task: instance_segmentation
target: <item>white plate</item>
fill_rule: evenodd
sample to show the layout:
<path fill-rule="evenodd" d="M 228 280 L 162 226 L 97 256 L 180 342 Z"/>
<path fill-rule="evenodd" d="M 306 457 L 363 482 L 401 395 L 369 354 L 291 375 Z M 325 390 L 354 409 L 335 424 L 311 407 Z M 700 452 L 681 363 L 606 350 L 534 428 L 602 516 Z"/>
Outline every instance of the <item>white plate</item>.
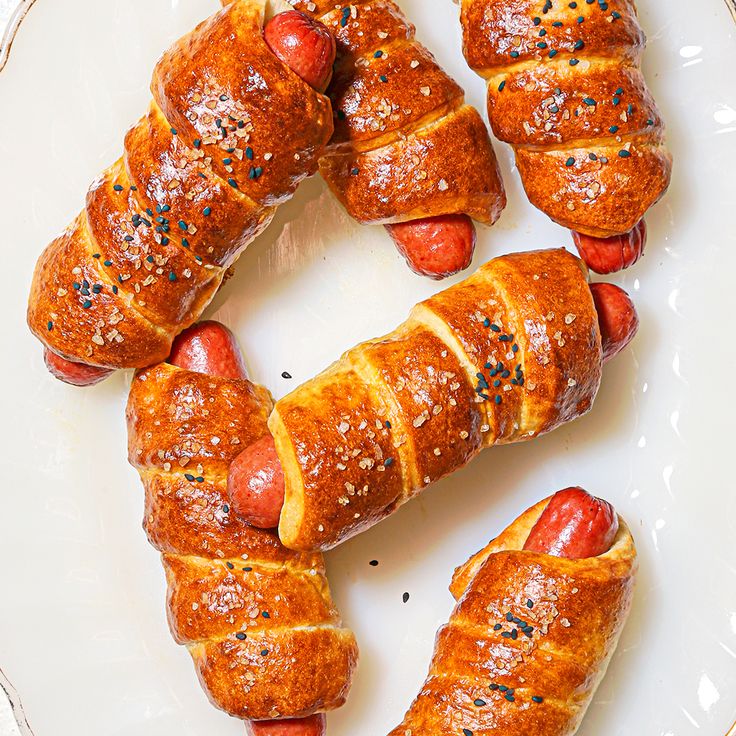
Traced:
<path fill-rule="evenodd" d="M 644 69 L 669 126 L 676 167 L 671 191 L 649 216 L 650 240 L 647 257 L 617 280 L 635 294 L 643 325 L 634 347 L 609 366 L 597 404 L 587 417 L 536 442 L 489 451 L 386 522 L 329 555 L 330 578 L 346 621 L 355 629 L 363 652 L 349 705 L 330 718 L 332 736 L 385 734 L 401 717 L 425 676 L 435 631 L 452 609 L 447 587 L 451 571 L 533 501 L 568 484 L 580 484 L 612 500 L 634 528 L 641 555 L 641 573 L 634 611 L 610 671 L 580 732 L 581 736 L 724 734 L 736 716 L 736 581 L 732 425 L 736 355 L 734 328 L 736 112 L 734 24 L 722 0 L 640 0 L 641 19 L 650 39 Z M 159 52 L 217 6 L 214 0 L 39 0 L 25 18 L 0 81 L 0 201 L 3 215 L 2 358 L 2 509 L 0 519 L 0 665 L 18 688 L 36 736 L 242 734 L 242 725 L 210 708 L 195 678 L 187 653 L 172 642 L 165 623 L 163 570 L 140 529 L 143 494 L 136 474 L 126 463 L 123 409 L 129 377 L 120 375 L 92 390 L 77 391 L 50 380 L 23 319 L 31 269 L 42 248 L 77 213 L 90 180 L 119 154 L 124 129 L 145 109 L 150 71 Z M 408 272 L 381 228 L 360 228 L 349 220 L 316 178 L 280 211 L 274 226 L 241 259 L 237 273 L 209 312 L 235 328 L 247 353 L 251 374 L 280 396 L 360 340 L 394 328 L 413 303 L 439 287 Z M 570 237 L 526 203 L 506 147 L 498 145 L 511 204 L 496 227 L 481 234 L 475 265 L 503 251 L 567 244 Z M 421 36 L 465 86 L 473 103 L 483 106 L 483 84 L 462 62 L 455 6 L 448 1 L 404 0 Z"/>

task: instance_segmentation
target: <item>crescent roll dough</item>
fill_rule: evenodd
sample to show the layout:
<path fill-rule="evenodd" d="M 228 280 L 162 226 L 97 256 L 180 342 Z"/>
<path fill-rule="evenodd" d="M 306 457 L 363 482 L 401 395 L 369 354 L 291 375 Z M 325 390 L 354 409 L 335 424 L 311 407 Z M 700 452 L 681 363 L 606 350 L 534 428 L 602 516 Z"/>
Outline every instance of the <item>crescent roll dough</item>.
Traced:
<path fill-rule="evenodd" d="M 322 21 L 335 35 L 338 50 L 335 74 L 327 92 L 332 100 L 335 133 L 319 166 L 321 174 L 350 215 L 362 223 L 391 223 L 444 214 L 463 213 L 489 225 L 497 220 L 507 201 L 488 131 L 477 110 L 464 102 L 464 90 L 442 70 L 431 53 L 415 39 L 415 29 L 393 0 L 360 0 L 342 5 L 331 0 L 289 0 L 292 6 Z"/>
<path fill-rule="evenodd" d="M 277 402 L 268 422 L 285 475 L 285 501 L 279 525 L 280 538 L 287 547 L 304 550 L 329 548 L 371 526 L 435 481 L 465 465 L 484 447 L 529 439 L 575 418 L 589 410 L 601 380 L 602 350 L 597 316 L 583 263 L 563 249 L 511 254 L 490 261 L 469 278 L 415 306 L 406 322 L 389 335 L 359 345 L 322 373 Z"/>
<path fill-rule="evenodd" d="M 439 630 L 428 677 L 401 724 L 389 736 L 460 734 L 466 736 L 570 736 L 577 730 L 596 689 L 604 675 L 630 609 L 637 566 L 636 548 L 626 524 L 619 518 L 619 530 L 610 551 L 598 557 L 573 560 L 522 550 L 532 527 L 548 504 L 549 498 L 530 508 L 484 549 L 456 571 L 450 590 L 458 601 L 447 625 Z"/>
<path fill-rule="evenodd" d="M 638 22 L 634 0 L 587 1 L 547 0 L 461 0 L 461 16 L 464 54 L 469 65 L 488 81 L 488 115 L 495 136 L 513 146 L 521 179 L 530 201 L 559 224 L 591 236 L 608 237 L 630 231 L 669 187 L 672 159 L 664 144 L 664 124 L 639 67 L 646 39 Z"/>
<path fill-rule="evenodd" d="M 99 176 L 87 194 L 86 207 L 67 230 L 47 247 L 36 265 L 28 307 L 28 324 L 45 346 L 67 359 L 105 368 L 143 367 L 167 358 L 174 337 L 200 316 L 240 253 L 270 222 L 276 205 L 291 196 L 300 180 L 312 173 L 333 129 L 329 101 L 306 84 L 272 53 L 263 39 L 262 30 L 266 0 L 239 0 L 208 19 L 166 51 L 156 66 L 151 85 L 154 100 L 145 115 L 126 135 L 124 156 Z"/>
<path fill-rule="evenodd" d="M 266 419 L 273 403 L 267 390 L 248 381 L 214 377 L 161 364 L 138 373 L 133 380 L 127 411 L 130 462 L 139 472 L 146 491 L 145 528 L 150 542 L 161 552 L 168 585 L 168 610 L 170 627 L 175 640 L 189 649 L 202 685 L 214 705 L 236 717 L 254 720 L 301 717 L 341 706 L 345 700 L 357 660 L 357 647 L 352 633 L 343 627 L 330 595 L 321 554 L 299 554 L 284 549 L 274 533 L 250 528 L 229 510 L 227 491 L 228 465 L 245 443 L 256 441 L 267 433 Z"/>

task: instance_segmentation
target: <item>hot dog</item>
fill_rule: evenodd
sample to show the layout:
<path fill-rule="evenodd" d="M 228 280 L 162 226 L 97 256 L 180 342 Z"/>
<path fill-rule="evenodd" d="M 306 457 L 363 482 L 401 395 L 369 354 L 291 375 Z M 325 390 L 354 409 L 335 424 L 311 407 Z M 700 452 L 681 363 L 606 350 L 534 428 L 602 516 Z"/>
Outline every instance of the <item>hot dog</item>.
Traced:
<path fill-rule="evenodd" d="M 265 40 L 272 52 L 306 82 L 317 91 L 324 91 L 328 85 L 332 75 L 332 69 L 335 58 L 336 48 L 334 37 L 323 24 L 296 10 L 289 10 L 273 17 L 266 25 L 264 31 Z"/>
<path fill-rule="evenodd" d="M 326 732 L 326 719 L 324 714 L 316 714 L 307 718 L 269 721 L 246 722 L 246 736 L 323 736 Z"/>
<path fill-rule="evenodd" d="M 241 452 L 232 463 L 228 479 L 228 489 L 233 510 L 252 525 L 261 528 L 272 528 L 277 527 L 284 501 L 284 476 L 272 437 L 266 437 Z M 636 334 L 639 322 L 635 307 L 625 291 L 612 284 L 601 283 L 590 285 L 599 319 L 604 362 L 622 350 Z"/>
<path fill-rule="evenodd" d="M 329 82 L 335 57 L 335 39 L 323 24 L 295 10 L 290 10 L 274 16 L 264 27 L 264 38 L 270 49 L 279 59 L 316 90 L 323 91 Z M 71 385 L 80 386 L 88 386 L 93 385 L 107 378 L 113 371 L 79 362 L 69 361 L 45 348 L 45 362 L 50 372 L 58 379 Z"/>
<path fill-rule="evenodd" d="M 228 486 L 233 509 L 238 513 L 242 510 L 251 525 L 269 530 L 278 526 L 280 514 L 284 501 L 284 476 L 272 437 L 266 436 L 249 447 L 237 456 L 230 466 L 228 477 Z"/>
<path fill-rule="evenodd" d="M 168 362 L 181 368 L 220 377 L 238 379 L 247 379 L 247 372 L 241 351 L 232 332 L 222 324 L 214 321 L 203 321 L 189 328 L 180 334 L 174 342 Z"/>
<path fill-rule="evenodd" d="M 600 274 L 606 274 L 622 270 L 631 266 L 642 256 L 645 247 L 647 234 L 645 221 L 641 220 L 633 229 L 624 234 L 607 238 L 598 238 L 573 231 L 573 239 L 582 259 L 590 269 Z"/>
<path fill-rule="evenodd" d="M 70 385 L 81 387 L 92 386 L 106 379 L 113 371 L 104 368 L 67 360 L 47 348 L 44 348 L 44 361 L 50 373 L 56 378 Z"/>
<path fill-rule="evenodd" d="M 222 324 L 214 321 L 205 321 L 189 328 L 178 336 L 173 346 L 172 353 L 167 362 L 180 368 L 210 375 L 238 379 L 247 379 L 247 374 L 242 353 L 232 332 Z M 316 714 L 306 718 L 268 721 L 246 722 L 246 733 L 250 736 L 324 736 L 326 723 L 324 714 Z"/>
<path fill-rule="evenodd" d="M 616 285 L 608 283 L 595 283 L 590 285 L 598 317 L 602 340 L 604 362 L 610 359 L 626 347 L 636 334 L 639 324 L 639 319 L 633 303 L 627 293 Z"/>
<path fill-rule="evenodd" d="M 523 549 L 571 559 L 580 559 L 597 556 L 606 552 L 610 549 L 618 530 L 618 517 L 612 505 L 605 501 L 595 497 L 578 487 L 572 487 L 557 492 L 551 499 L 529 534 Z"/>
<path fill-rule="evenodd" d="M 464 214 L 450 214 L 413 220 L 385 226 L 403 256 L 413 272 L 437 280 L 445 278 L 467 268 L 471 264 L 476 242 L 476 233 L 474 224 L 471 218 Z"/>

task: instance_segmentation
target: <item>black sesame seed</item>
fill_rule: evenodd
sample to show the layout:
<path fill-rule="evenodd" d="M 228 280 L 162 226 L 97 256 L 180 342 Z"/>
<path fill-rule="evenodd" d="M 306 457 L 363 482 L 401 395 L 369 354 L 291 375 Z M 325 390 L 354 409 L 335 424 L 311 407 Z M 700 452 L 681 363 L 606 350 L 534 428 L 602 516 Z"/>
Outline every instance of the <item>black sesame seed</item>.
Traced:
<path fill-rule="evenodd" d="M 264 650 L 261 650 L 260 654 L 265 657 L 266 656 L 270 653 L 269 652 L 267 649 L 262 649 Z"/>
<path fill-rule="evenodd" d="M 477 707 L 483 707 L 486 705 L 486 701 L 483 700 L 479 698 L 475 700 L 474 701 L 474 705 Z"/>
<path fill-rule="evenodd" d="M 626 150 L 627 149 L 623 149 L 618 152 L 618 156 L 622 158 L 627 158 L 631 156 L 630 151 Z"/>
<path fill-rule="evenodd" d="M 579 65 L 579 60 L 574 58 L 573 58 L 569 60 L 569 65 L 572 66 L 576 66 L 578 63 Z"/>
<path fill-rule="evenodd" d="M 268 619 L 270 618 L 270 614 L 268 612 L 264 611 L 261 614 L 264 619 Z"/>
<path fill-rule="evenodd" d="M 532 701 L 536 703 L 541 703 L 543 702 L 543 698 L 539 696 L 532 696 Z"/>
<path fill-rule="evenodd" d="M 402 598 L 403 603 L 407 603 L 409 601 L 410 595 L 408 592 L 404 592 Z"/>
<path fill-rule="evenodd" d="M 229 562 L 226 562 L 226 564 L 227 568 L 231 570 L 235 568 L 234 567 L 233 563 Z"/>
<path fill-rule="evenodd" d="M 374 559 L 369 562 L 369 565 L 375 567 L 379 565 L 379 561 Z"/>
<path fill-rule="evenodd" d="M 504 88 L 506 84 L 506 82 L 505 80 L 501 82 L 498 87 L 498 91 L 501 92 Z"/>
<path fill-rule="evenodd" d="M 292 378 L 292 376 L 289 372 L 285 371 L 283 371 L 281 375 L 283 377 L 281 378 L 287 379 L 287 380 Z"/>
<path fill-rule="evenodd" d="M 194 480 L 194 476 L 192 474 L 186 473 L 185 475 L 185 479 L 191 482 L 195 481 Z"/>
<path fill-rule="evenodd" d="M 244 640 L 248 637 L 247 636 L 246 634 L 242 632 L 239 632 L 235 634 L 235 635 L 238 640 Z"/>

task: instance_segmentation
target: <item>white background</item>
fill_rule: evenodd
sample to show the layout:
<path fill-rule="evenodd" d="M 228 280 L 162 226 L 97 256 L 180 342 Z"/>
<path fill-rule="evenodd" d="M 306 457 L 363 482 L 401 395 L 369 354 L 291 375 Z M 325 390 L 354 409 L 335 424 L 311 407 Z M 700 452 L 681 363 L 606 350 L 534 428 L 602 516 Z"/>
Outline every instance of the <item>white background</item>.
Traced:
<path fill-rule="evenodd" d="M 629 522 L 640 546 L 641 571 L 635 607 L 612 666 L 580 732 L 581 736 L 724 734 L 736 716 L 736 611 L 733 452 L 735 290 L 736 53 L 733 22 L 721 0 L 639 0 L 641 19 L 650 39 L 644 69 L 667 122 L 676 171 L 669 194 L 648 217 L 650 236 L 646 258 L 618 279 L 636 298 L 643 325 L 632 349 L 608 366 L 597 404 L 587 417 L 534 443 L 489 451 L 386 522 L 327 556 L 335 596 L 361 644 L 361 661 L 349 705 L 329 718 L 332 736 L 378 736 L 397 724 L 426 674 L 434 633 L 452 608 L 447 586 L 452 570 L 530 504 L 565 485 L 580 484 L 612 501 Z M 120 153 L 123 131 L 145 110 L 150 72 L 159 53 L 217 6 L 212 0 L 39 0 L 26 18 L 0 81 L 0 212 L 2 216 L 2 445 L 2 502 L 0 516 L 0 665 L 19 689 L 36 736 L 242 734 L 242 725 L 212 709 L 199 688 L 187 653 L 173 644 L 165 623 L 163 570 L 140 529 L 143 494 L 136 474 L 126 463 L 123 409 L 129 377 L 121 375 L 87 392 L 65 387 L 46 376 L 40 349 L 23 324 L 32 266 L 44 245 L 74 217 L 91 179 Z M 307 183 L 239 262 L 238 272 L 209 311 L 237 330 L 253 376 L 280 396 L 357 342 L 394 328 L 413 303 L 439 287 L 408 272 L 381 227 L 361 228 L 349 221 L 317 178 Z M 527 205 L 506 146 L 498 145 L 510 203 L 497 227 L 480 233 L 475 265 L 503 251 L 569 244 L 569 235 Z M 446 0 L 402 0 L 423 39 L 468 91 L 470 101 L 483 108 L 483 83 L 463 64 L 455 6 Z"/>

